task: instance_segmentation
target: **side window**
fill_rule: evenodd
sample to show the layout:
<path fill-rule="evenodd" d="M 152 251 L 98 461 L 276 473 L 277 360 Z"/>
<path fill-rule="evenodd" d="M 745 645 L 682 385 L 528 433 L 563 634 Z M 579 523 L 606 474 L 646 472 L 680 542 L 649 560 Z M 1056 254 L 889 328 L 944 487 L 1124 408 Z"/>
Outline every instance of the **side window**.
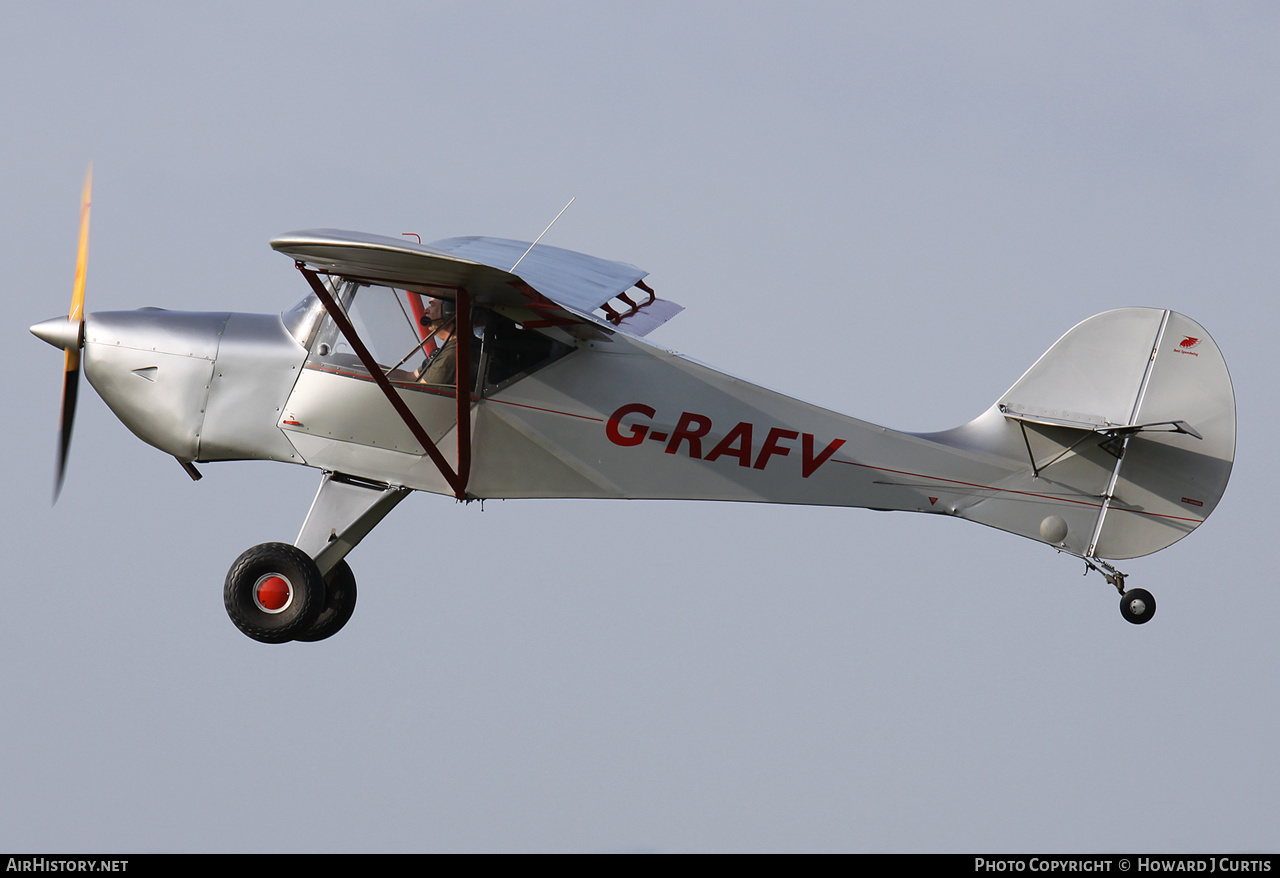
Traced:
<path fill-rule="evenodd" d="M 385 376 L 399 386 L 411 389 L 452 390 L 455 380 L 456 320 L 451 302 L 414 292 L 348 282 L 341 288 L 340 301 L 363 343 Z M 326 315 L 314 338 L 306 367 L 357 377 L 368 377 L 368 371 L 352 346 L 339 331 L 335 322 Z M 476 375 L 481 345 L 477 339 L 472 345 L 472 374 Z"/>
<path fill-rule="evenodd" d="M 452 390 L 456 379 L 456 331 L 460 328 L 451 303 L 428 295 L 347 281 L 333 291 L 381 370 L 394 383 L 402 388 L 441 391 Z M 473 391 L 489 396 L 570 353 L 576 348 L 520 326 L 506 317 L 476 306 L 471 315 L 470 371 Z M 311 351 L 306 367 L 368 380 L 368 370 L 329 316 L 310 306 L 287 312 L 297 327 L 295 334 L 309 337 Z"/>
<path fill-rule="evenodd" d="M 335 346 L 341 345 L 344 353 L 354 357 L 331 317 L 321 308 L 321 318 L 317 326 L 310 334 L 310 354 L 308 365 L 315 361 L 324 361 L 330 359 L 334 353 Z M 326 282 L 332 281 L 330 291 L 344 310 L 350 313 L 352 302 L 359 285 L 353 282 L 330 279 Z"/>
<path fill-rule="evenodd" d="M 488 395 L 510 385 L 520 378 L 548 365 L 574 350 L 572 346 L 556 341 L 533 330 L 522 329 L 506 317 L 492 313 L 488 316 L 484 334 L 484 352 L 483 365 L 484 375 L 483 394 Z"/>

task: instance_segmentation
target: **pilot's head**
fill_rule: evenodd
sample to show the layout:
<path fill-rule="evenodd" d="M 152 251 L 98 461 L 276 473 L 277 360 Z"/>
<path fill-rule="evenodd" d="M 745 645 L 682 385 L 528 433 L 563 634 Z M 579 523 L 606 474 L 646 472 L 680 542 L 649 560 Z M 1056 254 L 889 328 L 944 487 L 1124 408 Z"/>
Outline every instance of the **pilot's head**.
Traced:
<path fill-rule="evenodd" d="M 453 317 L 456 312 L 456 302 L 430 297 L 427 301 L 424 311 L 424 316 L 421 322 L 425 325 L 436 324 Z"/>

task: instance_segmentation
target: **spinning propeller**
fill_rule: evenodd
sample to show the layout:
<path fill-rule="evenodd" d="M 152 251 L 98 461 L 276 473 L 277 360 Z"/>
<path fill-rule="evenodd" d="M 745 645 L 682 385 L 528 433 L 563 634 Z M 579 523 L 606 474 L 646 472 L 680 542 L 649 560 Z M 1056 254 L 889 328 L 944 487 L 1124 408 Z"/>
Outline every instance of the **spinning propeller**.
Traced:
<path fill-rule="evenodd" d="M 50 344 L 65 349 L 64 381 L 60 419 L 60 432 L 57 470 L 53 499 L 56 504 L 64 479 L 77 397 L 81 360 L 80 350 L 83 343 L 84 317 L 83 309 L 87 256 L 92 177 L 91 164 L 85 179 L 81 202 L 79 240 L 72 300 L 68 316 L 50 319 L 31 327 L 32 333 Z"/>

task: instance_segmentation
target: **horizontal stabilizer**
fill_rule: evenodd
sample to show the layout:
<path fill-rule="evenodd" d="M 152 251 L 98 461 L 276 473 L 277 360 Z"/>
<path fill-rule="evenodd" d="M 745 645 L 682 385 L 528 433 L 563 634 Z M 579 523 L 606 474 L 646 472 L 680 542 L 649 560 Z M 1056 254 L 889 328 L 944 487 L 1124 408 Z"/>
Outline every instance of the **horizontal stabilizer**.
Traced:
<path fill-rule="evenodd" d="M 1190 435 L 1198 439 L 1203 439 L 1202 435 L 1183 420 L 1166 421 L 1143 424 L 1115 425 L 1106 423 L 1100 418 L 1091 418 L 1083 415 L 1076 419 L 1057 418 L 1018 410 L 1025 407 L 1003 404 L 997 407 L 1008 419 L 1024 423 L 1067 428 L 1112 436 L 1127 435 L 1145 431 L 1154 432 L 1175 432 Z"/>

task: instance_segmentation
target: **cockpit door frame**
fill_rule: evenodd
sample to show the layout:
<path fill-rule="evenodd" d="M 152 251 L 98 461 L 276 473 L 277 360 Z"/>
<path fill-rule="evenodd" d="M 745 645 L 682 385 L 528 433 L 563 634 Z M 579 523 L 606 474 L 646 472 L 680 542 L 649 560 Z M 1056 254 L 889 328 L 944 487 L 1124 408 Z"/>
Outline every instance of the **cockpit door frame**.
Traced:
<path fill-rule="evenodd" d="M 319 273 L 307 267 L 304 262 L 298 261 L 294 265 L 303 275 L 321 303 L 399 416 L 453 490 L 456 499 L 465 500 L 471 465 L 471 424 L 470 411 L 472 400 L 471 352 L 472 323 L 469 293 L 464 287 L 455 288 L 456 302 L 456 365 L 455 374 L 457 453 L 456 471 L 447 461 L 415 416 L 396 391 L 346 315 L 319 277 Z"/>

